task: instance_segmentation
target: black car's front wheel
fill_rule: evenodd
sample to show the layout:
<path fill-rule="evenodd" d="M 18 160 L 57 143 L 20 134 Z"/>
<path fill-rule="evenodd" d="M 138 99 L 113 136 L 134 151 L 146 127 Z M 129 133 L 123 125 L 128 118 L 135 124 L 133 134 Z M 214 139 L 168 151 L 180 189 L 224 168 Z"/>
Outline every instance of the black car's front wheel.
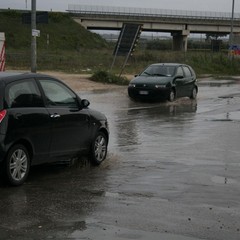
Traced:
<path fill-rule="evenodd" d="M 197 97 L 197 89 L 195 86 L 192 90 L 192 92 L 190 96 L 190 99 L 196 99 Z"/>
<path fill-rule="evenodd" d="M 93 164 L 97 165 L 101 164 L 101 162 L 105 160 L 107 153 L 107 147 L 108 143 L 107 136 L 102 132 L 98 132 L 92 144 L 90 155 L 91 160 Z"/>
<path fill-rule="evenodd" d="M 171 103 L 172 102 L 175 100 L 176 94 L 174 90 L 175 89 L 171 89 L 170 93 L 169 94 L 168 99 Z"/>
<path fill-rule="evenodd" d="M 23 145 L 19 144 L 17 144 L 12 147 L 9 151 L 6 158 L 5 163 L 5 174 L 7 182 L 14 186 L 17 186 L 23 184 L 27 177 L 29 172 L 30 166 L 30 159 L 29 154 L 27 150 Z"/>

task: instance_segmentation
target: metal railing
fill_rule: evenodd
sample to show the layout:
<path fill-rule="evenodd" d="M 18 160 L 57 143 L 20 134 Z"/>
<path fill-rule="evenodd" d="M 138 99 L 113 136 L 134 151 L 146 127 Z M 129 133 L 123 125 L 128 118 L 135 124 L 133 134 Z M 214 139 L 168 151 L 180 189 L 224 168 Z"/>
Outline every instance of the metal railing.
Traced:
<path fill-rule="evenodd" d="M 117 16 L 150 17 L 160 18 L 164 17 L 181 18 L 195 18 L 202 19 L 227 20 L 231 20 L 232 16 L 231 12 L 212 12 L 198 11 L 176 10 L 161 9 L 149 8 L 144 8 L 122 7 L 100 6 L 88 5 L 84 5 L 68 4 L 68 12 L 76 14 L 102 15 Z M 240 20 L 240 13 L 234 13 L 234 20 Z"/>

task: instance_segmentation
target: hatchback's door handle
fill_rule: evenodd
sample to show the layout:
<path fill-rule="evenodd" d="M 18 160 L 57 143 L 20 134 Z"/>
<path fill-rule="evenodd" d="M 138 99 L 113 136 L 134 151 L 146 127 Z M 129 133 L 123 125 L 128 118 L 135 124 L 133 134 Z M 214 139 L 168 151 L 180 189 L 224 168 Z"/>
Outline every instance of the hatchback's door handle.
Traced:
<path fill-rule="evenodd" d="M 59 114 L 55 113 L 53 114 L 51 114 L 50 117 L 53 118 L 59 118 L 61 116 Z"/>

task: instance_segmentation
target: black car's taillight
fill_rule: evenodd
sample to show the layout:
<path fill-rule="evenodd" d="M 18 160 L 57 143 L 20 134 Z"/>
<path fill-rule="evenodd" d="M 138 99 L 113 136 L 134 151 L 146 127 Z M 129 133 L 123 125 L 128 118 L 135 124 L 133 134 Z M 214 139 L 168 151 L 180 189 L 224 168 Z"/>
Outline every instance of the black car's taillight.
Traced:
<path fill-rule="evenodd" d="M 0 112 L 0 124 L 2 122 L 6 115 L 7 111 L 8 110 L 3 110 L 1 111 Z"/>

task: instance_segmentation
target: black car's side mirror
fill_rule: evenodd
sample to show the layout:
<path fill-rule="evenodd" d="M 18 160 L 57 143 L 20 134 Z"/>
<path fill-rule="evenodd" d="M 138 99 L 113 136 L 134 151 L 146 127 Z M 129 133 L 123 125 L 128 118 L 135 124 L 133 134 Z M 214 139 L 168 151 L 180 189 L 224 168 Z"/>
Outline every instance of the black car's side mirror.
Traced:
<path fill-rule="evenodd" d="M 185 77 L 182 75 L 178 75 L 174 78 L 179 79 L 183 79 Z"/>
<path fill-rule="evenodd" d="M 87 108 L 90 104 L 90 102 L 86 99 L 82 99 L 80 103 L 81 103 L 82 108 Z"/>

